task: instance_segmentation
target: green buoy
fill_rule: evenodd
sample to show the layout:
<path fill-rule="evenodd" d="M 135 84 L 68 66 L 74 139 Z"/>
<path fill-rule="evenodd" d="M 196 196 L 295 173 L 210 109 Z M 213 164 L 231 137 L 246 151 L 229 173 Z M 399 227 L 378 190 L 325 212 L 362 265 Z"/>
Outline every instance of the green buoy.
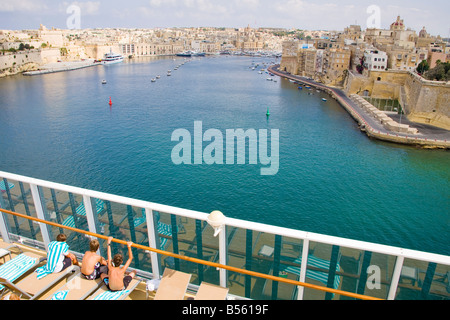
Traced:
<path fill-rule="evenodd" d="M 266 116 L 269 117 L 270 115 L 269 108 L 267 108 L 267 111 Z"/>

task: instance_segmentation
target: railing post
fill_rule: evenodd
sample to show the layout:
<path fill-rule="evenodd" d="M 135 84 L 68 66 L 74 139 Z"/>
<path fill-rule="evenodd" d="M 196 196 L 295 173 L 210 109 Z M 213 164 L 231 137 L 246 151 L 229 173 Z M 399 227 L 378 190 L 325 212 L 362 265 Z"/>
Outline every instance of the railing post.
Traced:
<path fill-rule="evenodd" d="M 404 260 L 404 256 L 397 256 L 397 258 L 394 270 L 390 287 L 387 300 L 394 300 L 395 298 L 398 285 Z"/>
<path fill-rule="evenodd" d="M 300 277 L 299 281 L 304 283 L 306 280 L 307 263 L 309 250 L 309 239 L 304 239 L 303 242 L 301 266 L 300 273 Z M 303 286 L 297 286 L 298 290 L 297 297 L 298 300 L 303 300 L 304 288 Z"/>
<path fill-rule="evenodd" d="M 92 204 L 91 199 L 92 198 L 86 195 L 83 195 L 83 201 L 85 209 L 88 225 L 89 231 L 93 233 L 97 233 L 97 230 L 95 222 Z"/>
<path fill-rule="evenodd" d="M 155 227 L 154 221 L 153 210 L 146 208 L 145 209 L 146 221 L 147 225 L 147 229 L 150 247 L 153 248 L 157 248 L 157 245 Z M 157 253 L 151 251 L 150 255 L 152 267 L 152 271 L 154 279 L 160 279 L 159 261 Z"/>
<path fill-rule="evenodd" d="M 46 220 L 43 209 L 42 204 L 37 185 L 33 184 L 30 183 L 30 188 L 35 208 L 36 212 L 38 218 L 42 220 Z M 51 241 L 51 239 L 50 241 L 47 225 L 43 223 L 39 223 L 40 228 L 44 243 L 46 249 Z"/>
<path fill-rule="evenodd" d="M 223 265 L 227 265 L 227 240 L 226 225 L 224 225 L 222 230 L 219 234 L 219 263 Z M 227 287 L 227 270 L 225 269 L 220 269 L 219 273 L 220 277 L 220 285 L 223 287 Z"/>

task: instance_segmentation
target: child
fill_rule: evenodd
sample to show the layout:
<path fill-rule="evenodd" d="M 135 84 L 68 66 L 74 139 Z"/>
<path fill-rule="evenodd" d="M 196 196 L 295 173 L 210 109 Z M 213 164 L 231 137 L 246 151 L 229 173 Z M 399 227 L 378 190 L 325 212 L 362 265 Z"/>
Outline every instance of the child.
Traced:
<path fill-rule="evenodd" d="M 123 261 L 123 257 L 122 254 L 116 254 L 111 260 L 111 251 L 110 244 L 113 238 L 109 236 L 108 241 L 108 250 L 107 248 L 108 256 L 108 274 L 101 274 L 101 277 L 105 282 L 107 286 L 110 291 L 118 291 L 126 289 L 129 284 L 137 273 L 133 270 L 129 275 L 125 275 L 125 272 L 131 263 L 133 257 L 131 249 L 132 242 L 127 242 L 128 252 L 129 257 L 127 261 L 123 267 L 120 267 Z"/>
<path fill-rule="evenodd" d="M 62 271 L 67 268 L 73 264 L 79 266 L 78 261 L 75 255 L 69 252 L 69 247 L 66 242 L 67 238 L 65 234 L 59 234 L 56 239 L 56 241 L 53 241 L 49 244 L 47 252 L 47 263 L 42 267 L 36 269 L 37 274 L 38 272 L 37 278 L 40 279 L 51 273 L 57 273 Z"/>
<path fill-rule="evenodd" d="M 82 261 L 82 265 L 81 270 L 82 274 L 85 278 L 89 280 L 93 280 L 98 279 L 101 275 L 103 273 L 107 274 L 108 272 L 107 261 L 101 256 L 96 253 L 100 245 L 98 239 L 90 240 L 90 251 L 86 251 Z"/>

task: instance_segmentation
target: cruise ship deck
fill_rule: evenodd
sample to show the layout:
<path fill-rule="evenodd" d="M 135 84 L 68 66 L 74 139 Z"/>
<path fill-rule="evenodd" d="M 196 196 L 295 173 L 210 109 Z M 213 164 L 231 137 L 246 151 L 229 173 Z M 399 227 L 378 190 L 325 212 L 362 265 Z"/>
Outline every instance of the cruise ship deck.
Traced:
<path fill-rule="evenodd" d="M 0 279 L 2 266 L 22 253 L 30 252 L 45 259 L 47 246 L 60 233 L 66 234 L 70 251 L 76 255 L 81 263 L 83 255 L 88 249 L 90 238 L 97 238 L 100 243 L 99 253 L 106 258 L 107 237 L 113 236 L 112 253 L 127 252 L 126 241 L 132 241 L 133 260 L 129 271 L 136 270 L 139 284 L 126 295 L 125 300 L 153 300 L 164 285 L 164 272 L 168 270 L 188 276 L 188 282 L 183 290 L 181 300 L 195 299 L 202 284 L 209 284 L 227 289 L 226 300 L 344 300 L 367 299 L 410 300 L 448 300 L 450 296 L 450 257 L 442 255 L 324 235 L 229 218 L 215 211 L 211 214 L 178 208 L 51 182 L 0 171 L 0 216 L 1 248 L 16 245 L 3 251 L 4 255 L 0 262 Z M 63 289 L 74 274 L 67 274 L 31 299 L 43 300 L 50 299 Z M 36 266 L 10 282 L 18 286 L 26 277 L 34 272 Z M 103 288 L 96 289 L 83 299 L 92 299 Z M 12 289 L 3 288 L 0 295 L 7 296 Z M 30 299 L 24 294 L 22 299 Z"/>

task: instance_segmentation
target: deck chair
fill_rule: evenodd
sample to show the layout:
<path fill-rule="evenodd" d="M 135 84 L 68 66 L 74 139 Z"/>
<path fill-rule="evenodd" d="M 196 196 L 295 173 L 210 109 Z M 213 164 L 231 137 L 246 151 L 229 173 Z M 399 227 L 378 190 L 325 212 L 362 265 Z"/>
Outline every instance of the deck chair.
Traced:
<path fill-rule="evenodd" d="M 226 299 L 229 289 L 220 286 L 214 285 L 204 282 L 202 282 L 200 286 L 194 299 L 195 300 L 226 300 Z"/>
<path fill-rule="evenodd" d="M 104 200 L 96 199 L 96 212 L 99 216 L 100 215 L 104 212 L 105 208 Z M 63 222 L 62 225 L 70 227 L 75 227 L 74 217 L 71 215 L 72 216 L 68 216 Z M 83 201 L 76 209 L 76 214 L 82 216 L 86 216 L 86 210 Z"/>
<path fill-rule="evenodd" d="M 182 272 L 166 268 L 158 288 L 155 295 L 154 300 L 183 300 L 188 286 L 192 275 Z"/>
<path fill-rule="evenodd" d="M 0 180 L 0 191 L 2 192 L 6 192 L 6 186 L 4 180 L 2 180 L 4 179 Z M 10 190 L 16 186 L 12 183 L 8 182 L 8 186 L 9 190 Z"/>
<path fill-rule="evenodd" d="M 111 291 L 107 289 L 106 285 L 101 286 L 93 295 L 89 300 L 123 300 L 127 298 L 131 292 L 133 292 L 142 280 L 139 278 L 133 278 L 133 279 L 130 283 L 125 290 L 117 291 Z"/>
<path fill-rule="evenodd" d="M 2 284 L 6 287 L 11 291 L 20 293 L 21 296 L 24 296 L 30 300 L 34 300 L 40 296 L 59 282 L 66 277 L 75 271 L 75 267 L 73 265 L 60 272 L 50 274 L 41 279 L 37 279 L 37 273 L 33 272 L 15 284 L 8 281 Z"/>
<path fill-rule="evenodd" d="M 40 264 L 39 260 L 41 257 L 35 254 L 26 252 L 28 253 L 23 253 L 1 265 L 0 268 L 0 295 L 1 297 L 1 292 L 5 290 L 6 285 L 15 283 L 15 281 L 25 274 L 25 273 L 34 269 Z"/>
<path fill-rule="evenodd" d="M 3 258 L 3 262 L 6 262 L 5 258 L 7 257 L 5 256 L 9 256 L 9 260 L 13 259 L 12 258 L 11 253 L 11 249 L 13 248 L 17 248 L 21 254 L 23 252 L 20 247 L 14 244 L 4 242 L 0 242 L 0 258 Z"/>
<path fill-rule="evenodd" d="M 322 259 L 310 254 L 308 257 L 307 263 L 308 267 L 314 267 L 319 268 L 324 270 L 323 272 L 309 269 L 307 269 L 306 273 L 306 277 L 315 280 L 319 281 L 327 285 L 328 281 L 328 273 L 326 270 L 329 270 L 330 266 L 330 261 Z M 293 274 L 299 277 L 300 273 L 300 266 L 287 266 L 281 262 L 280 271 L 282 271 Z M 341 277 L 337 275 L 334 280 L 333 286 L 334 290 L 338 288 L 340 283 Z M 297 264 L 301 264 L 301 257 L 296 259 L 290 259 L 289 261 Z M 340 268 L 339 261 L 336 266 L 336 271 L 339 272 Z"/>
<path fill-rule="evenodd" d="M 57 289 L 55 293 L 48 298 L 48 300 L 84 300 L 101 287 L 103 283 L 100 278 L 95 280 L 87 280 L 79 271 L 67 281 L 64 285 Z"/>

